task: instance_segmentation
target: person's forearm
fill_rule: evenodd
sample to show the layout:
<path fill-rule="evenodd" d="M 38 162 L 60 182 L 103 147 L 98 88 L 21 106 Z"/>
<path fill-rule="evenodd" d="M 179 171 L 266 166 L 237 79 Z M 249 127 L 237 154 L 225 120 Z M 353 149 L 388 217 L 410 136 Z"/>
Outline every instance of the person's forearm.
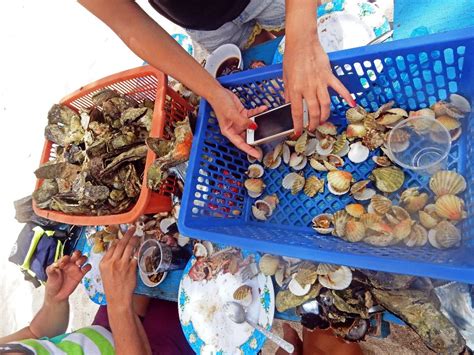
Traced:
<path fill-rule="evenodd" d="M 189 55 L 166 32 L 133 1 L 127 0 L 79 0 L 80 3 L 110 27 L 125 43 L 135 53 L 151 65 L 180 81 L 198 95 L 202 96 L 210 102 L 215 102 L 218 98 L 221 87 L 219 83 L 211 76 Z"/>
<path fill-rule="evenodd" d="M 6 344 L 12 342 L 20 341 L 20 340 L 36 338 L 37 337 L 33 334 L 28 326 L 14 333 L 4 337 L 0 337 L 0 344 Z"/>
<path fill-rule="evenodd" d="M 286 0 L 285 4 L 286 8 L 286 17 L 285 21 L 286 25 L 285 32 L 287 39 L 291 41 L 299 39 L 306 41 L 313 38 L 319 43 L 318 37 L 316 16 L 317 12 L 318 1 L 314 0 Z M 307 34 L 302 35 L 302 27 Z"/>
<path fill-rule="evenodd" d="M 53 337 L 65 333 L 67 329 L 69 321 L 69 301 L 67 300 L 60 302 L 51 301 L 46 298 L 42 307 L 33 319 L 30 325 L 30 330 L 38 337 Z"/>
<path fill-rule="evenodd" d="M 116 352 L 117 355 L 151 354 L 150 345 L 140 320 L 133 309 L 131 302 L 124 302 L 110 303 L 109 301 L 108 310 L 108 316 L 114 340 Z"/>

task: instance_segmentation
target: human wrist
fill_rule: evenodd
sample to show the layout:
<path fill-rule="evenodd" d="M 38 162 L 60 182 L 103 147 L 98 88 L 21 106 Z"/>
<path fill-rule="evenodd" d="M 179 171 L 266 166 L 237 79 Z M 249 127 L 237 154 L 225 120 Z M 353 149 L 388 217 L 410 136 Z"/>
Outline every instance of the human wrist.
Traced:
<path fill-rule="evenodd" d="M 204 98 L 209 102 L 212 107 L 217 106 L 221 103 L 223 102 L 223 98 L 227 96 L 227 94 L 226 89 L 219 84 L 211 90 L 207 90 L 210 92 L 209 93 L 208 95 L 204 95 Z"/>
<path fill-rule="evenodd" d="M 43 302 L 43 308 L 57 307 L 67 305 L 69 305 L 69 297 L 68 297 L 65 299 L 58 299 L 54 296 L 56 295 L 50 295 L 46 293 Z"/>

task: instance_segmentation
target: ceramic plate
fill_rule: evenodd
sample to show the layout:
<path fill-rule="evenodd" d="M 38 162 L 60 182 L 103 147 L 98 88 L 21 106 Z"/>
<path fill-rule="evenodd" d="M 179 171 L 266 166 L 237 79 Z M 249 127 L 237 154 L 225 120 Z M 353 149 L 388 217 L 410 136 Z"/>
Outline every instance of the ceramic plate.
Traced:
<path fill-rule="evenodd" d="M 321 44 L 326 52 L 330 52 L 357 47 L 364 46 L 376 38 L 391 30 L 387 19 L 379 8 L 373 4 L 366 1 L 335 0 L 322 5 L 318 9 L 318 33 Z M 285 36 L 281 41 L 275 53 L 273 60 L 273 64 L 282 63 L 285 44 Z"/>
<path fill-rule="evenodd" d="M 193 350 L 198 354 L 255 354 L 262 348 L 266 338 L 259 332 L 253 329 L 247 324 L 235 324 L 224 315 L 223 306 L 226 302 L 233 300 L 233 292 L 242 284 L 240 275 L 220 274 L 213 280 L 196 282 L 190 279 L 188 274 L 192 266 L 197 260 L 192 256 L 185 269 L 180 284 L 178 301 L 180 321 L 185 335 Z M 270 277 L 260 274 L 256 277 L 244 283 L 252 287 L 253 301 L 247 309 L 248 316 L 270 331 L 273 320 L 275 303 L 273 285 Z"/>

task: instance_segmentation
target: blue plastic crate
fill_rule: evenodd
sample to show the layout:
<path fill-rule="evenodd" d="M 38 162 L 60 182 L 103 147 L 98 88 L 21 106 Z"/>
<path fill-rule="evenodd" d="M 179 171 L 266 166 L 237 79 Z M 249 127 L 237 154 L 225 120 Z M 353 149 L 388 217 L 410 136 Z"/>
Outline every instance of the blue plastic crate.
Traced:
<path fill-rule="evenodd" d="M 282 203 L 267 222 L 254 221 L 250 207 L 254 200 L 247 196 L 243 183 L 248 164 L 246 157 L 221 135 L 214 115 L 208 103 L 203 101 L 200 108 L 197 131 L 193 145 L 179 222 L 180 231 L 188 236 L 210 240 L 253 250 L 323 262 L 342 264 L 354 267 L 409 274 L 474 283 L 474 183 L 474 164 L 468 164 L 470 156 L 474 156 L 474 123 L 472 115 L 463 121 L 463 136 L 453 144 L 449 159 L 449 169 L 455 169 L 466 177 L 468 188 L 464 196 L 469 218 L 462 223 L 463 243 L 460 248 L 440 251 L 429 246 L 421 248 L 393 247 L 380 248 L 361 243 L 349 243 L 332 236 L 317 235 L 310 227 L 312 217 L 324 211 L 337 211 L 353 201 L 350 196 L 335 196 L 327 192 L 310 199 L 301 193 L 295 197 L 281 187 L 282 177 L 290 170 L 285 166 L 265 173 L 266 193 L 277 193 Z M 426 107 L 457 92 L 472 100 L 474 96 L 474 30 L 467 29 L 338 52 L 330 55 L 333 70 L 350 91 L 355 94 L 358 103 L 370 110 L 376 110 L 381 104 L 394 99 L 397 106 L 412 110 Z M 283 103 L 282 69 L 279 64 L 222 78 L 222 84 L 237 93 L 248 108 L 263 104 L 274 108 Z M 366 178 L 374 165 L 370 158 L 363 164 L 354 165 L 346 162 L 344 169 L 352 172 L 357 180 Z M 345 125 L 344 116 L 347 106 L 332 92 L 332 122 Z M 427 191 L 428 178 L 406 171 L 405 187 L 418 186 Z M 307 167 L 305 173 L 320 175 Z M 395 193 L 392 199 L 399 199 Z"/>

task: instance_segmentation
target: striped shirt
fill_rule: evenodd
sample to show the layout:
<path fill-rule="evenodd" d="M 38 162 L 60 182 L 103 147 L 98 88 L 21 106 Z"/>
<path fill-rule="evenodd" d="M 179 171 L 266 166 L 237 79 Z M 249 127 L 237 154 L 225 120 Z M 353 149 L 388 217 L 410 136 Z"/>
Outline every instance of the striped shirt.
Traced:
<path fill-rule="evenodd" d="M 28 351 L 26 353 L 38 355 L 86 355 L 90 354 L 99 355 L 110 355 L 115 354 L 115 348 L 112 333 L 102 326 L 90 326 L 78 330 L 72 333 L 60 335 L 53 338 L 28 339 L 12 343 L 2 346 L 2 350 L 7 350 L 8 346 L 18 349 L 19 346 Z"/>

